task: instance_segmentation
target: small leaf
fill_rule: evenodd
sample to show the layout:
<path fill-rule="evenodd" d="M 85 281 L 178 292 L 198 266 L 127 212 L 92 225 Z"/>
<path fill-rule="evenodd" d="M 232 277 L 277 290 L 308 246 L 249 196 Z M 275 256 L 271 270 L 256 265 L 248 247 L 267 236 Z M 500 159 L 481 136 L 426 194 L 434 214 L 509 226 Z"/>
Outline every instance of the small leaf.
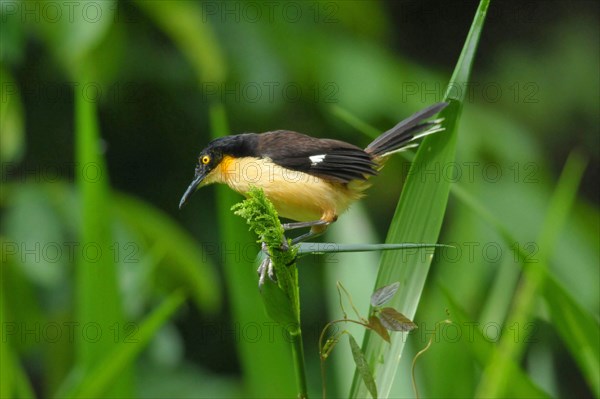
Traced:
<path fill-rule="evenodd" d="M 387 330 L 383 325 L 378 317 L 372 314 L 369 318 L 369 327 L 379 335 L 387 342 L 390 343 L 390 338 L 389 334 Z"/>
<path fill-rule="evenodd" d="M 348 334 L 349 338 L 349 341 L 352 353 L 357 369 L 363 380 L 368 390 L 373 398 L 377 398 L 377 388 L 375 383 L 374 378 L 367 362 L 359 346 L 356 341 L 352 335 Z"/>
<path fill-rule="evenodd" d="M 392 298 L 397 291 L 399 287 L 400 283 L 396 281 L 395 283 L 382 287 L 377 290 L 372 294 L 371 299 L 371 305 L 375 307 L 381 306 Z"/>
<path fill-rule="evenodd" d="M 395 331 L 402 331 L 406 332 L 417 328 L 416 324 L 393 308 L 387 307 L 380 310 L 379 313 L 381 322 L 388 330 Z"/>

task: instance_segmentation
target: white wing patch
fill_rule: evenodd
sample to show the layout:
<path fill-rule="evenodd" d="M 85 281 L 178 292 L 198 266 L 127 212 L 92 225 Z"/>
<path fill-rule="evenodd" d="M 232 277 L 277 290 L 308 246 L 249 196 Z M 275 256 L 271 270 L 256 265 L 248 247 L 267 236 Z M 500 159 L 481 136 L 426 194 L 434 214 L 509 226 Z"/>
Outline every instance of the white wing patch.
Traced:
<path fill-rule="evenodd" d="M 309 158 L 311 162 L 311 166 L 314 166 L 318 164 L 319 163 L 323 162 L 326 156 L 326 154 L 322 154 L 318 155 L 314 155 L 309 157 Z"/>

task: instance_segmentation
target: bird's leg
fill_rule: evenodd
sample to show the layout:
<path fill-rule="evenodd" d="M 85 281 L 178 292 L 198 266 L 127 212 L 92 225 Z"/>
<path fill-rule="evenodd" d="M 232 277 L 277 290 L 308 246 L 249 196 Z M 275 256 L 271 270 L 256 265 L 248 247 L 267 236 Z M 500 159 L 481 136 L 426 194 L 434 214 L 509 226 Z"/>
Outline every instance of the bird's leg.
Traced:
<path fill-rule="evenodd" d="M 284 233 L 282 236 L 282 242 L 280 248 L 281 251 L 288 251 L 289 249 L 289 247 L 287 239 Z"/>
<path fill-rule="evenodd" d="M 286 223 L 282 224 L 284 231 L 292 230 L 297 229 L 309 227 L 322 226 L 326 226 L 330 224 L 328 221 L 321 219 L 320 220 L 305 222 L 298 222 Z M 323 232 L 315 233 L 311 230 L 311 232 L 303 234 L 300 236 L 292 239 L 292 246 L 307 239 L 313 237 L 320 235 Z M 286 238 L 284 234 L 283 241 L 281 246 L 281 250 L 286 251 L 289 249 L 289 246 Z"/>
<path fill-rule="evenodd" d="M 266 280 L 266 276 L 268 275 L 272 282 L 276 282 L 276 277 L 273 270 L 273 264 L 271 259 L 268 255 L 260 264 L 257 271 L 259 278 L 258 286 L 260 290 L 264 284 Z"/>
<path fill-rule="evenodd" d="M 310 231 L 297 237 L 291 240 L 292 245 L 298 244 L 298 243 L 306 241 L 307 239 L 316 237 L 324 233 L 327 227 L 332 221 L 321 219 L 316 221 L 304 222 L 297 222 L 282 224 L 283 230 L 290 230 L 308 227 L 312 227 Z"/>
<path fill-rule="evenodd" d="M 285 231 L 309 227 L 318 226 L 324 226 L 330 224 L 330 222 L 322 219 L 319 220 L 306 222 L 298 222 L 286 223 L 282 224 L 282 226 Z"/>
<path fill-rule="evenodd" d="M 292 239 L 291 244 L 294 245 L 298 244 L 307 240 L 310 238 L 313 238 L 322 235 L 325 231 L 326 230 L 319 231 L 315 231 L 311 229 L 310 231 L 306 233 Z"/>

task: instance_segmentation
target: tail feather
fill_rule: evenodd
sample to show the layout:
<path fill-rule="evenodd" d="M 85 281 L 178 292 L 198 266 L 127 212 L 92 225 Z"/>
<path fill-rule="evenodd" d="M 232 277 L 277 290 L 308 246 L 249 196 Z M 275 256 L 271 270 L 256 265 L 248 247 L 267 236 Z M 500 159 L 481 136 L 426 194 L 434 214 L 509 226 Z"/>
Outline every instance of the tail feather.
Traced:
<path fill-rule="evenodd" d="M 408 143 L 419 138 L 444 130 L 441 126 L 441 119 L 425 122 L 423 121 L 438 113 L 448 105 L 448 103 L 440 102 L 416 113 L 399 123 L 391 129 L 381 135 L 368 145 L 364 150 L 376 157 L 384 157 L 392 153 L 406 149 Z"/>

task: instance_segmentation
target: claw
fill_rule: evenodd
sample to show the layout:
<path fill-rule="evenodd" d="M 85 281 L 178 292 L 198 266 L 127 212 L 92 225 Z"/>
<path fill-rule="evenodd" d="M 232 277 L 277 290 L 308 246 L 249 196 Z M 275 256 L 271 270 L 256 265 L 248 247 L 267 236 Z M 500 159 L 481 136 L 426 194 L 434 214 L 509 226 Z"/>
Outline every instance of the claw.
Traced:
<path fill-rule="evenodd" d="M 269 261 L 267 267 L 267 274 L 271 281 L 273 281 L 275 284 L 277 281 L 277 279 L 275 274 L 274 271 L 273 263 L 269 257 Z"/>
<path fill-rule="evenodd" d="M 270 258 L 268 257 L 262 261 L 257 270 L 259 277 L 258 287 L 261 289 L 265 282 L 265 277 L 268 271 L 270 263 L 271 264 L 272 263 Z"/>
<path fill-rule="evenodd" d="M 277 277 L 275 273 L 273 263 L 270 257 L 268 249 L 266 243 L 262 242 L 261 245 L 261 250 L 266 256 L 257 269 L 257 272 L 259 276 L 259 280 L 258 285 L 260 290 L 264 284 L 266 279 L 265 276 L 268 276 L 270 280 L 276 283 L 277 281 Z M 288 251 L 289 247 L 287 239 L 283 236 L 280 250 L 284 251 Z"/>
<path fill-rule="evenodd" d="M 277 280 L 274 270 L 273 262 L 268 255 L 260 264 L 257 270 L 259 277 L 258 287 L 261 289 L 265 282 L 266 276 L 270 277 L 268 278 L 276 284 Z"/>
<path fill-rule="evenodd" d="M 268 250 L 268 248 L 265 242 L 262 242 L 261 245 L 261 251 L 265 253 L 268 256 L 269 255 Z"/>
<path fill-rule="evenodd" d="M 281 251 L 285 251 L 284 252 L 289 250 L 289 247 L 287 239 L 284 235 L 282 238 L 282 242 L 280 247 Z"/>

